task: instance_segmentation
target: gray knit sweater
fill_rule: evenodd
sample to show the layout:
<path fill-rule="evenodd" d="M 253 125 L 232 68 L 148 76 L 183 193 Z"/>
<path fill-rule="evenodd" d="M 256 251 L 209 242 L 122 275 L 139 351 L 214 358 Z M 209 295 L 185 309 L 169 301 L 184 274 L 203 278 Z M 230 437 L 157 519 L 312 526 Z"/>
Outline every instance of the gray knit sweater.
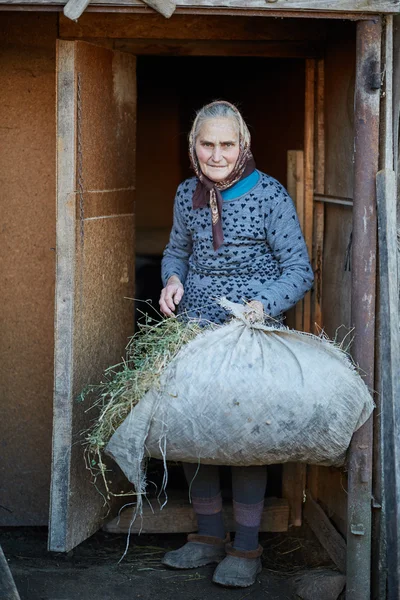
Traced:
<path fill-rule="evenodd" d="M 280 319 L 283 312 L 295 305 L 313 285 L 313 275 L 306 247 L 293 202 L 282 185 L 272 177 L 262 173 L 255 186 L 242 196 L 223 202 L 222 223 L 225 242 L 214 252 L 212 240 L 211 216 L 209 207 L 193 210 L 192 198 L 197 182 L 197 178 L 188 179 L 179 185 L 174 203 L 174 220 L 169 242 L 165 249 L 162 264 L 162 277 L 164 286 L 170 276 L 177 275 L 183 284 L 185 292 L 177 312 L 187 311 L 189 315 L 218 323 L 224 322 L 228 316 L 215 300 L 223 296 L 234 302 L 261 300 L 267 315 Z"/>

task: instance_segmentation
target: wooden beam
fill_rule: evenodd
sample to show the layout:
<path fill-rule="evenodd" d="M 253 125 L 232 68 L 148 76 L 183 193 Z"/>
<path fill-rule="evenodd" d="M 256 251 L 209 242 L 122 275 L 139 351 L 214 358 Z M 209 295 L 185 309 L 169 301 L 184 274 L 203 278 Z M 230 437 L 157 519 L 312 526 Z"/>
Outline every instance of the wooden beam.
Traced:
<path fill-rule="evenodd" d="M 292 150 L 287 151 L 287 186 L 288 192 L 294 202 L 298 216 L 301 228 L 304 234 L 304 155 L 304 151 Z M 300 300 L 294 308 L 294 328 L 297 330 L 303 331 L 304 323 L 303 317 L 304 311 L 304 301 Z"/>
<path fill-rule="evenodd" d="M 304 225 L 303 232 L 309 255 L 312 259 L 313 231 L 314 195 L 314 137 L 315 125 L 314 121 L 315 107 L 315 91 L 316 61 L 311 59 L 306 59 L 305 104 L 305 120 L 304 143 Z M 304 299 L 303 330 L 307 332 L 311 332 L 311 292 L 308 292 Z"/>
<path fill-rule="evenodd" d="M 325 210 L 323 202 L 316 202 L 314 206 L 313 241 L 313 265 L 315 281 L 312 296 L 312 325 L 311 330 L 317 334 L 323 326 L 322 319 L 322 298 L 323 258 L 324 226 Z M 324 101 L 325 74 L 324 71 L 324 60 L 320 59 L 317 63 L 316 86 L 316 102 L 315 125 L 316 129 L 315 160 L 315 192 L 318 194 L 324 194 L 325 190 L 325 129 L 324 114 L 325 110 Z"/>
<path fill-rule="evenodd" d="M 300 463 L 286 463 L 283 465 L 282 478 L 282 496 L 289 501 L 290 512 L 289 525 L 298 527 L 302 525 L 302 513 L 304 496 L 306 485 L 306 464 Z"/>
<path fill-rule="evenodd" d="M 326 26 L 322 24 L 318 28 L 312 23 L 303 22 L 301 28 L 295 19 L 282 20 L 278 21 L 255 17 L 250 20 L 231 16 L 207 15 L 183 15 L 175 14 L 173 19 L 166 20 L 161 16 L 153 12 L 139 15 L 131 14 L 117 14 L 89 13 L 85 12 L 77 24 L 61 15 L 59 21 L 59 35 L 64 38 L 99 38 L 103 37 L 124 39 L 163 40 L 222 40 L 237 41 L 242 40 L 254 42 L 263 41 L 301 41 L 309 43 L 313 41 L 322 41 L 326 35 Z"/>
<path fill-rule="evenodd" d="M 134 513 L 134 508 L 125 508 L 118 517 L 114 519 L 103 527 L 104 531 L 115 533 L 126 533 L 130 530 L 133 533 L 185 533 L 196 531 L 197 525 L 195 514 L 192 507 L 189 503 L 186 494 L 179 497 L 175 496 L 170 497 L 165 507 L 161 511 L 159 504 L 153 500 L 150 506 L 144 501 L 143 510 L 143 520 L 139 516 L 133 524 L 131 524 Z M 267 532 L 282 532 L 288 530 L 289 506 L 287 500 L 275 498 L 266 498 L 262 519 L 260 531 Z M 233 509 L 231 504 L 226 504 L 224 508 L 224 520 L 227 531 L 234 531 Z"/>
<path fill-rule="evenodd" d="M 334 526 L 319 504 L 314 500 L 309 490 L 306 495 L 306 501 L 304 507 L 304 517 L 307 522 L 320 543 L 328 553 L 335 564 L 342 573 L 346 573 L 346 542 Z"/>
<path fill-rule="evenodd" d="M 357 23 L 356 50 L 356 68 L 354 110 L 354 191 L 351 280 L 351 321 L 354 328 L 352 351 L 352 356 L 370 390 L 374 390 L 375 356 L 375 330 L 377 229 L 376 208 L 376 174 L 378 170 L 379 146 L 379 117 L 381 90 L 381 66 L 382 22 L 372 20 Z M 354 433 L 348 453 L 348 519 L 347 542 L 348 550 L 346 596 L 347 600 L 364 600 L 371 596 L 371 520 L 373 416 Z"/>
<path fill-rule="evenodd" d="M 337 0 L 333 2 L 329 0 L 274 0 L 274 2 L 267 2 L 263 0 L 177 0 L 177 7 L 200 8 L 223 8 L 236 10 L 240 9 L 249 10 L 255 9 L 274 16 L 280 16 L 286 12 L 290 15 L 291 12 L 303 14 L 324 13 L 336 15 L 340 18 L 347 18 L 353 14 L 359 15 L 372 14 L 396 14 L 400 7 L 400 0 Z M 131 8 L 144 6 L 140 0 L 119 0 L 115 2 L 111 0 L 94 0 L 92 5 L 103 6 L 110 8 L 127 7 Z M 66 0 L 8 0 L 7 4 L 29 5 L 33 6 L 56 5 L 63 6 Z"/>
<path fill-rule="evenodd" d="M 382 433 L 385 509 L 387 554 L 388 600 L 397 600 L 400 596 L 400 440 L 399 436 L 400 420 L 400 335 L 397 261 L 398 259 L 396 217 L 396 180 L 394 171 L 387 169 L 379 172 L 377 176 L 377 202 L 378 224 L 380 301 L 379 337 L 380 393 L 382 400 L 380 407 L 383 424 Z"/>
<path fill-rule="evenodd" d="M 114 42 L 115 48 L 125 52 L 129 52 L 137 56 L 144 55 L 185 56 L 240 56 L 277 58 L 309 58 L 319 56 L 322 52 L 322 46 L 317 42 L 309 42 L 297 41 L 293 42 L 257 41 L 242 41 L 196 40 L 132 39 L 119 39 Z"/>

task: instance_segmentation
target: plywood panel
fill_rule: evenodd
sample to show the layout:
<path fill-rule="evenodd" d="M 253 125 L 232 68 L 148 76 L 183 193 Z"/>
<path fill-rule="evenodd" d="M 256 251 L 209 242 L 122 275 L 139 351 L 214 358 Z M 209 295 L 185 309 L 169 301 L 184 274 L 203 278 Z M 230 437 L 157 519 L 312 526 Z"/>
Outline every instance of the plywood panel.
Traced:
<path fill-rule="evenodd" d="M 2 110 L 0 117 L 1 236 L 0 267 L 2 282 L 0 289 L 1 322 L 0 349 L 0 390 L 1 404 L 0 437 L 1 525 L 47 525 L 50 473 L 53 372 L 53 333 L 55 246 L 55 41 L 57 29 L 56 14 L 7 13 L 2 15 L 0 29 L 0 94 Z"/>
<path fill-rule="evenodd" d="M 86 384 L 100 382 L 104 368 L 121 362 L 128 339 L 133 332 L 134 307 L 130 299 L 134 294 L 134 225 L 132 213 L 135 179 L 136 99 L 136 59 L 132 56 L 81 42 L 62 42 L 58 43 L 57 106 L 57 175 L 57 268 L 53 460 L 49 544 L 51 550 L 64 551 L 69 550 L 96 530 L 106 510 L 103 499 L 94 485 L 84 461 L 82 432 L 88 428 L 95 414 L 86 410 L 88 406 L 76 401 Z"/>

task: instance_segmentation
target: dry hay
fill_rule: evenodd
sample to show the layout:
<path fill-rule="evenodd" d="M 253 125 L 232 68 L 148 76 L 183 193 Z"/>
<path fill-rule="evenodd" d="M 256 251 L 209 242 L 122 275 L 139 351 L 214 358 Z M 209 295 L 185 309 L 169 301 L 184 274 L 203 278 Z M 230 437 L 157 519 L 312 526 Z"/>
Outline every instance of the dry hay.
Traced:
<path fill-rule="evenodd" d="M 137 333 L 131 338 L 127 347 L 125 360 L 121 363 L 107 368 L 100 384 L 87 386 L 80 395 L 79 400 L 91 403 L 85 412 L 95 411 L 97 415 L 89 429 L 83 432 L 85 451 L 85 462 L 93 477 L 93 482 L 99 491 L 97 480 L 100 475 L 107 494 L 102 494 L 106 502 L 113 496 L 130 495 L 134 492 L 115 494 L 109 488 L 107 470 L 103 453 L 105 448 L 113 434 L 144 395 L 152 388 L 159 386 L 160 378 L 164 370 L 177 355 L 182 347 L 200 334 L 219 326 L 209 323 L 200 325 L 199 321 L 181 316 L 164 319 L 158 322 L 145 315 L 145 321 L 139 324 Z"/>

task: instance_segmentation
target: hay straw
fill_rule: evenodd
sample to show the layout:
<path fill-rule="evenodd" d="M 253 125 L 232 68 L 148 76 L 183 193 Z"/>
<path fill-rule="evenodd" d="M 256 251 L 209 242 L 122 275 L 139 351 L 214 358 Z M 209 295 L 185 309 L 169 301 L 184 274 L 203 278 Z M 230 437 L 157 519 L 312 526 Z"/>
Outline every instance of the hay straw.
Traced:
<path fill-rule="evenodd" d="M 126 350 L 126 357 L 122 363 L 107 368 L 100 384 L 86 386 L 78 400 L 91 402 L 85 412 L 95 410 L 98 414 L 90 428 L 83 432 L 84 439 L 86 467 L 90 470 L 95 486 L 98 476 L 102 479 L 106 490 L 105 503 L 113 496 L 132 495 L 133 492 L 116 494 L 110 491 L 107 478 L 107 468 L 103 460 L 103 452 L 113 434 L 144 395 L 151 389 L 159 386 L 160 378 L 164 370 L 177 355 L 182 347 L 203 332 L 219 326 L 211 323 L 200 324 L 198 320 L 179 317 L 166 318 L 158 322 L 144 314 L 144 321 L 138 325 L 138 331 L 130 340 Z"/>

